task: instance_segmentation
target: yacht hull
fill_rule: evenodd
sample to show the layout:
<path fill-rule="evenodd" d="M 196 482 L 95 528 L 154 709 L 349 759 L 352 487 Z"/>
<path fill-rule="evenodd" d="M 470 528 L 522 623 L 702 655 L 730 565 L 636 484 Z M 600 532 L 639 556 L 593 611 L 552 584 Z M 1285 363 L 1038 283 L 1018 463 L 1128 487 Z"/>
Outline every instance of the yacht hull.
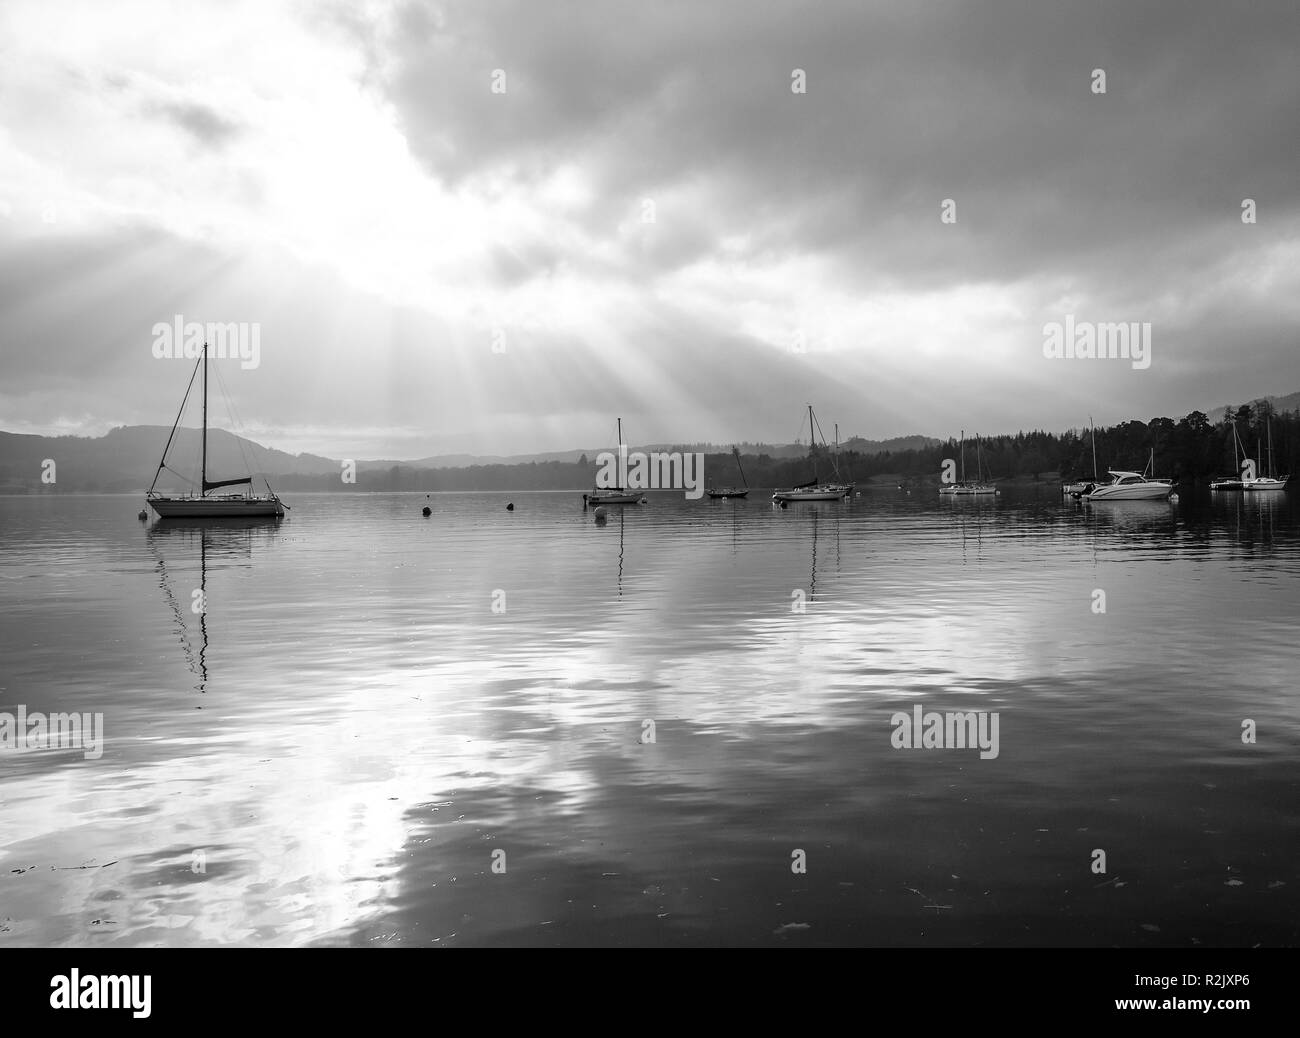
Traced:
<path fill-rule="evenodd" d="M 641 500 L 641 495 L 637 493 L 599 492 L 587 495 L 587 501 L 589 505 L 638 504 Z"/>
<path fill-rule="evenodd" d="M 1162 484 L 1142 484 L 1117 487 L 1101 487 L 1083 495 L 1083 499 L 1089 501 L 1166 500 L 1172 493 L 1173 489 L 1172 485 Z"/>
<path fill-rule="evenodd" d="M 230 518 L 275 517 L 283 516 L 283 506 L 278 498 L 250 497 L 205 498 L 201 497 L 174 498 L 157 497 L 148 499 L 148 504 L 160 518 Z"/>
<path fill-rule="evenodd" d="M 1277 491 L 1284 490 L 1286 486 L 1286 481 L 1264 477 L 1260 477 L 1254 480 L 1250 480 L 1242 481 L 1240 489 L 1247 491 Z"/>
<path fill-rule="evenodd" d="M 772 494 L 772 501 L 789 503 L 798 502 L 823 501 L 835 501 L 844 499 L 850 496 L 853 490 L 851 486 L 825 488 L 811 488 L 807 490 L 797 490 L 777 491 Z"/>

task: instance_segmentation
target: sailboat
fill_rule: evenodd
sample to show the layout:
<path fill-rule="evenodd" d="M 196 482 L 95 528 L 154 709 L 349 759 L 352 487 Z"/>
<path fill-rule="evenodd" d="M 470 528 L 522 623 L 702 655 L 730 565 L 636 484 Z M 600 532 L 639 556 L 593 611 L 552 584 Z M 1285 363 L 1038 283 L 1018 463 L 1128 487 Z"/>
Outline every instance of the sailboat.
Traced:
<path fill-rule="evenodd" d="M 584 496 L 584 506 L 589 505 L 593 506 L 615 504 L 630 504 L 645 503 L 645 498 L 637 492 L 620 487 L 610 488 L 597 488 Z M 621 416 L 618 420 L 618 443 L 617 448 L 621 459 L 624 450 L 624 446 L 621 431 Z"/>
<path fill-rule="evenodd" d="M 811 404 L 809 404 L 810 450 L 814 468 L 814 479 L 789 489 L 777 489 L 772 496 L 773 501 L 782 504 L 793 502 L 842 500 L 851 496 L 855 488 L 853 483 L 839 483 L 838 461 L 832 456 L 835 469 L 836 482 L 825 483 L 817 476 L 816 461 L 816 421 Z"/>
<path fill-rule="evenodd" d="M 961 433 L 961 479 L 954 483 L 941 485 L 939 491 L 941 495 L 960 496 L 994 495 L 998 492 L 993 485 L 987 483 L 982 480 L 982 457 L 980 451 L 979 441 L 977 436 L 977 481 L 968 483 L 965 478 L 964 461 L 964 429 Z"/>
<path fill-rule="evenodd" d="M 1242 490 L 1247 491 L 1271 491 L 1284 490 L 1289 478 L 1289 474 L 1277 479 L 1274 473 L 1273 448 L 1271 434 L 1271 417 L 1268 421 L 1268 464 L 1269 474 L 1265 476 L 1258 476 L 1252 479 L 1246 479 L 1242 481 Z"/>
<path fill-rule="evenodd" d="M 1214 480 L 1210 484 L 1211 491 L 1239 491 L 1243 489 L 1243 482 L 1240 477 L 1241 465 L 1241 455 L 1244 455 L 1244 447 L 1241 447 L 1234 418 L 1232 423 L 1234 454 L 1234 470 L 1238 476 Z"/>
<path fill-rule="evenodd" d="M 201 355 L 192 374 L 176 420 L 170 433 L 152 483 L 146 494 L 146 502 L 160 518 L 192 518 L 197 519 L 282 517 L 285 507 L 267 483 L 268 495 L 257 495 L 252 493 L 252 475 L 220 480 L 208 480 L 207 472 L 208 345 L 205 341 Z M 202 371 L 202 425 L 199 493 L 176 496 L 163 494 L 155 490 L 158 480 L 167 462 L 167 456 L 185 408 L 194 379 L 201 367 Z M 209 494 L 210 490 L 243 485 L 249 487 L 245 494 Z"/>
<path fill-rule="evenodd" d="M 748 491 L 748 485 L 741 466 L 739 448 L 733 445 L 732 452 L 735 458 L 740 476 L 744 485 L 740 488 L 729 486 L 718 488 L 710 486 L 706 492 L 710 499 L 746 498 Z"/>
<path fill-rule="evenodd" d="M 1090 414 L 1090 421 L 1094 475 L 1091 481 L 1078 481 L 1063 484 L 1062 489 L 1064 494 L 1073 496 L 1078 499 L 1090 486 L 1100 482 L 1097 470 L 1096 456 L 1095 425 Z"/>

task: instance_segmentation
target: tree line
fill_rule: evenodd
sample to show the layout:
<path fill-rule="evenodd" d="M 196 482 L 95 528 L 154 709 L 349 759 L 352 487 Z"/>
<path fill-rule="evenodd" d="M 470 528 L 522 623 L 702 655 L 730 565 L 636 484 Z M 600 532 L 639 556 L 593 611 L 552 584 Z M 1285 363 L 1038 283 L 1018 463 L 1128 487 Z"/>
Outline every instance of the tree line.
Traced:
<path fill-rule="evenodd" d="M 1095 430 L 1097 471 L 1103 476 L 1108 469 L 1145 471 L 1154 449 L 1154 476 L 1194 482 L 1236 472 L 1232 419 L 1213 420 L 1198 410 L 1179 419 L 1132 420 Z M 342 485 L 337 475 L 288 475 L 275 478 L 276 490 L 455 491 L 591 490 L 599 467 L 594 459 L 584 456 L 576 462 L 557 461 L 482 465 L 433 470 L 397 465 L 384 469 L 358 471 L 355 485 Z M 879 479 L 937 480 L 945 459 L 961 459 L 959 441 L 951 439 L 932 446 L 868 454 L 816 446 L 802 457 L 775 458 L 766 453 L 742 454 L 741 462 L 749 486 L 763 488 L 794 485 L 815 478 L 838 478 L 864 483 Z M 1093 439 L 1087 428 L 1054 433 L 1038 430 L 966 440 L 964 451 L 966 478 L 1005 479 L 1090 478 L 1093 473 Z M 1237 435 L 1262 472 L 1267 472 L 1268 431 L 1271 423 L 1275 472 L 1286 475 L 1300 451 L 1300 412 L 1277 413 L 1267 400 L 1224 408 L 1222 412 L 1235 418 Z M 705 456 L 705 482 L 717 485 L 739 485 L 742 479 L 731 454 L 710 453 Z"/>

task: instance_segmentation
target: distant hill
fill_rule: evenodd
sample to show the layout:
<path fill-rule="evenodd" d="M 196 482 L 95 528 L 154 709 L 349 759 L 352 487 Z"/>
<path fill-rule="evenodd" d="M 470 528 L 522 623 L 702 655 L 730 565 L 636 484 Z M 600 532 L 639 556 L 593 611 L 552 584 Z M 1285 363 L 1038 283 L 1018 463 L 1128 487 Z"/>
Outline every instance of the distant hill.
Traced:
<path fill-rule="evenodd" d="M 1285 413 L 1295 411 L 1300 411 L 1300 391 L 1283 396 L 1269 396 L 1242 401 L 1234 400 L 1225 401 L 1206 408 L 1201 409 L 1211 420 L 1217 422 L 1222 419 L 1225 406 L 1235 406 L 1239 407 L 1243 404 L 1253 405 L 1260 400 L 1266 400 L 1272 404 L 1278 413 Z"/>

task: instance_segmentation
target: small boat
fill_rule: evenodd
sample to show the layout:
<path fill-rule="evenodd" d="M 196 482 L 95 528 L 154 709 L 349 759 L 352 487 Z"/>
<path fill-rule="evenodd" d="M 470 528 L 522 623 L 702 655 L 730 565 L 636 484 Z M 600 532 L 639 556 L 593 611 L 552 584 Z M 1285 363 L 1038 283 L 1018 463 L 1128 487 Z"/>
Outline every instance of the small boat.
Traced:
<path fill-rule="evenodd" d="M 621 487 L 607 488 L 596 487 L 592 492 L 584 495 L 584 505 L 596 506 L 603 505 L 644 504 L 647 500 L 640 492 Z M 621 431 L 621 418 L 618 418 L 618 450 L 621 454 L 623 447 L 623 443 Z"/>
<path fill-rule="evenodd" d="M 1271 417 L 1268 422 L 1268 459 L 1269 475 L 1242 480 L 1242 490 L 1254 492 L 1263 491 L 1278 491 L 1285 490 L 1289 475 L 1278 478 L 1274 475 L 1273 450 L 1271 435 Z"/>
<path fill-rule="evenodd" d="M 1223 478 L 1212 480 L 1210 484 L 1211 491 L 1239 491 L 1243 489 L 1243 481 L 1240 477 L 1241 466 L 1240 455 L 1244 455 L 1244 447 L 1240 448 L 1240 441 L 1237 433 L 1235 420 L 1233 420 L 1234 456 L 1234 466 L 1238 476 L 1230 478 Z"/>
<path fill-rule="evenodd" d="M 1113 478 L 1109 483 L 1094 484 L 1080 496 L 1085 501 L 1167 500 L 1173 492 L 1173 481 L 1149 478 L 1146 474 L 1120 470 L 1109 470 L 1108 474 Z M 1154 450 L 1147 468 L 1153 470 L 1154 464 Z"/>
<path fill-rule="evenodd" d="M 252 492 L 252 475 L 211 481 L 207 477 L 207 428 L 208 381 L 207 372 L 208 344 L 204 343 L 201 356 L 197 361 L 175 422 L 170 433 L 152 483 L 146 494 L 146 502 L 161 519 L 267 518 L 283 516 L 285 506 L 267 483 L 267 495 L 257 495 Z M 199 494 L 167 495 L 156 491 L 157 482 L 167 462 L 168 453 L 183 414 L 194 379 L 201 367 L 202 371 L 202 421 Z M 245 485 L 249 488 L 245 494 L 209 494 L 210 490 Z"/>
<path fill-rule="evenodd" d="M 851 497 L 855 488 L 855 484 L 838 482 L 838 461 L 833 461 L 837 482 L 824 482 L 817 476 L 816 465 L 816 421 L 811 404 L 808 406 L 810 433 L 810 455 L 813 459 L 814 479 L 787 489 L 776 489 L 772 495 L 773 502 L 783 505 L 796 502 L 832 501 L 843 500 Z"/>
<path fill-rule="evenodd" d="M 964 460 L 964 429 L 961 433 L 961 478 L 954 483 L 941 485 L 939 491 L 942 496 L 985 496 L 994 495 L 998 492 L 993 485 L 982 481 L 982 462 L 978 437 L 977 438 L 977 481 L 969 482 L 965 479 Z"/>
<path fill-rule="evenodd" d="M 742 499 L 746 497 L 749 491 L 740 461 L 740 454 L 737 446 L 733 446 L 732 450 L 743 484 L 742 489 L 731 486 L 716 488 L 711 486 L 705 491 L 710 499 Z"/>

